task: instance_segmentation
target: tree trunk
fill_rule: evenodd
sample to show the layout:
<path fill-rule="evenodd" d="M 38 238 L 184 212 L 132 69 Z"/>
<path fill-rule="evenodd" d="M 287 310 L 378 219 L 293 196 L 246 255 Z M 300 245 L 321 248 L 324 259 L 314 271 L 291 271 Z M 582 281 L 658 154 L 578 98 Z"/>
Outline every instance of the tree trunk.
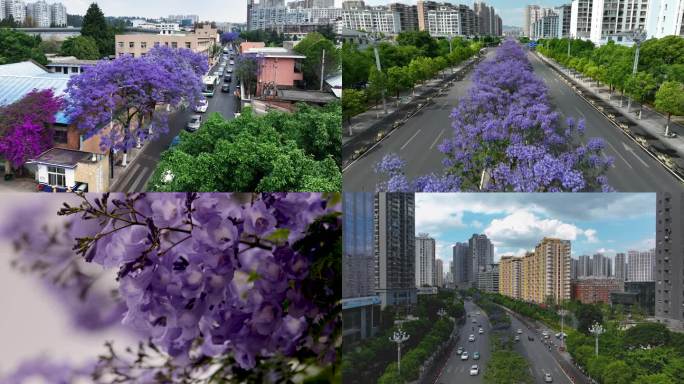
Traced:
<path fill-rule="evenodd" d="M 11 165 L 9 160 L 5 160 L 4 165 L 5 171 L 5 175 L 9 175 L 13 173 Z"/>
<path fill-rule="evenodd" d="M 669 126 L 671 117 L 671 113 L 668 113 L 668 116 L 665 131 L 665 136 L 669 136 Z"/>
<path fill-rule="evenodd" d="M 641 102 L 640 106 L 638 118 L 640 120 L 642 119 L 642 115 L 643 105 Z"/>

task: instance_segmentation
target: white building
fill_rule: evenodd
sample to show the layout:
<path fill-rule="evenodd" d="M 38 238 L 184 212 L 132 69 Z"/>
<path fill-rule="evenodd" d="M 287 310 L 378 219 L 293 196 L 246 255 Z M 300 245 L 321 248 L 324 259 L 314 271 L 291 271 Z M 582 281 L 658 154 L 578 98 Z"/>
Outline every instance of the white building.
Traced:
<path fill-rule="evenodd" d="M 570 35 L 572 38 L 589 39 L 591 30 L 592 8 L 592 0 L 573 0 L 571 6 Z"/>
<path fill-rule="evenodd" d="M 633 43 L 630 36 L 630 32 L 636 30 L 646 30 L 648 7 L 648 0 L 594 0 L 592 6 L 590 40 L 598 45 L 602 45 L 612 40 L 620 44 L 630 45 Z"/>
<path fill-rule="evenodd" d="M 671 35 L 676 35 L 684 37 L 684 0 L 654 0 L 649 2 L 647 26 L 646 30 L 648 38 L 660 38 Z"/>
<path fill-rule="evenodd" d="M 67 11 L 65 6 L 61 3 L 54 3 L 50 5 L 50 12 L 51 24 L 58 27 L 67 27 Z"/>
<path fill-rule="evenodd" d="M 431 286 L 435 286 L 435 239 L 430 237 L 429 234 L 421 233 L 415 239 L 415 281 L 416 287 Z"/>
<path fill-rule="evenodd" d="M 542 17 L 547 16 L 554 14 L 553 9 L 545 7 L 541 7 L 538 5 L 527 5 L 525 9 L 524 20 L 524 24 L 525 22 L 523 33 L 530 38 L 534 38 L 534 23 L 541 19 Z"/>
<path fill-rule="evenodd" d="M 401 20 L 399 12 L 394 12 L 382 7 L 374 7 L 374 8 L 343 10 L 341 23 L 343 28 L 359 31 L 378 32 L 388 34 L 397 34 L 401 32 Z"/>
<path fill-rule="evenodd" d="M 434 275 L 435 286 L 440 287 L 444 287 L 444 280 L 443 261 L 440 259 L 436 259 L 435 262 L 435 277 Z"/>
<path fill-rule="evenodd" d="M 461 28 L 460 16 L 460 12 L 458 8 L 447 6 L 441 6 L 437 9 L 427 11 L 426 19 L 427 23 L 427 29 L 431 36 L 436 37 L 445 37 L 464 34 Z"/>
<path fill-rule="evenodd" d="M 44 1 L 39 1 L 34 3 L 30 3 L 26 5 L 26 14 L 27 18 L 31 18 L 33 25 L 38 28 L 49 28 L 51 25 L 51 13 L 50 15 L 51 7 Z"/>
<path fill-rule="evenodd" d="M 11 15 L 16 23 L 24 23 L 26 19 L 26 5 L 23 1 L 19 0 L 5 0 L 5 17 L 7 18 Z"/>
<path fill-rule="evenodd" d="M 628 251 L 627 274 L 627 281 L 634 282 L 643 282 L 654 281 L 655 257 L 655 250 L 645 251 L 639 251 L 632 250 Z"/>

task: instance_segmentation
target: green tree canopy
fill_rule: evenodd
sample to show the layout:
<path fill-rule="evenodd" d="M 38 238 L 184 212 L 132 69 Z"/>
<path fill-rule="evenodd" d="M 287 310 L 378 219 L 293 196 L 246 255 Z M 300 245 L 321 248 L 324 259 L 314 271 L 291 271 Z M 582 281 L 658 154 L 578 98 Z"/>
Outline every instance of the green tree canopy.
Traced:
<path fill-rule="evenodd" d="M 28 60 L 34 60 L 39 63 L 44 65 L 48 62 L 40 46 L 42 40 L 38 37 L 34 37 L 22 32 L 15 31 L 10 29 L 0 29 L 0 64 L 6 64 L 15 63 Z"/>
<path fill-rule="evenodd" d="M 99 53 L 103 55 L 113 55 L 115 52 L 114 45 L 115 43 L 113 30 L 108 26 L 103 13 L 97 4 L 98 3 L 91 3 L 83 19 L 81 30 L 81 36 L 93 38 L 97 45 Z"/>
<path fill-rule="evenodd" d="M 77 36 L 66 39 L 62 44 L 60 50 L 60 54 L 66 56 L 74 56 L 79 59 L 84 60 L 98 60 L 101 56 L 97 46 L 97 42 L 92 37 L 84 36 Z"/>
<path fill-rule="evenodd" d="M 662 83 L 655 97 L 655 108 L 659 111 L 667 114 L 666 133 L 668 133 L 670 121 L 672 115 L 680 116 L 684 115 L 684 84 L 674 81 L 667 81 Z"/>
<path fill-rule="evenodd" d="M 625 331 L 624 340 L 625 345 L 632 348 L 650 345 L 652 347 L 665 345 L 667 343 L 670 336 L 670 332 L 665 325 L 657 323 L 647 323 L 641 323 Z"/>
<path fill-rule="evenodd" d="M 500 350 L 493 352 L 490 360 L 484 373 L 484 379 L 485 383 L 490 384 L 521 383 L 532 383 L 533 379 L 529 372 L 529 363 L 519 354 L 513 351 L 507 350 Z"/>
<path fill-rule="evenodd" d="M 366 109 L 366 95 L 364 91 L 357 90 L 351 89 L 343 89 L 342 98 L 342 104 L 343 118 L 349 122 L 352 117 L 362 112 Z"/>
<path fill-rule="evenodd" d="M 439 48 L 436 39 L 432 38 L 428 31 L 407 31 L 399 34 L 396 39 L 397 43 L 401 45 L 417 47 L 421 52 L 421 56 L 434 57 L 439 54 Z"/>
<path fill-rule="evenodd" d="M 317 89 L 320 87 L 320 81 L 339 71 L 340 60 L 339 51 L 335 46 L 333 42 L 318 32 L 311 32 L 295 46 L 294 50 L 307 57 L 303 61 L 303 74 L 308 88 Z M 325 68 L 324 73 L 321 73 L 322 67 L 323 51 L 325 51 Z"/>
<path fill-rule="evenodd" d="M 339 161 L 341 107 L 337 104 L 321 109 L 300 105 L 298 111 L 292 114 L 273 112 L 257 117 L 248 109 L 238 118 L 227 121 L 214 113 L 196 133 L 181 132 L 181 141 L 178 146 L 164 153 L 149 185 L 151 190 L 164 192 L 177 191 L 341 191 L 341 175 Z M 173 174 L 172 180 L 167 176 Z"/>

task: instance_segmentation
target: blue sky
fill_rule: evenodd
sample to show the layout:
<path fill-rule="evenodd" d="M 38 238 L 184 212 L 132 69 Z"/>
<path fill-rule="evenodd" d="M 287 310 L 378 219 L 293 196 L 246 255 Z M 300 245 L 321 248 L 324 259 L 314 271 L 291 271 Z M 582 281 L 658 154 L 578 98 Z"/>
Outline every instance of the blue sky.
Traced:
<path fill-rule="evenodd" d="M 566 194 L 556 193 L 523 194 L 519 193 L 490 193 L 434 194 L 416 194 L 416 233 L 428 233 L 436 239 L 437 255 L 447 263 L 451 261 L 451 247 L 454 243 L 467 241 L 474 233 L 485 233 L 495 244 L 495 262 L 503 255 L 522 255 L 527 250 L 531 250 L 545 236 L 572 240 L 572 256 L 601 252 L 609 256 L 632 249 L 643 250 L 653 248 L 655 243 L 655 213 L 656 199 L 655 194 L 605 193 Z"/>

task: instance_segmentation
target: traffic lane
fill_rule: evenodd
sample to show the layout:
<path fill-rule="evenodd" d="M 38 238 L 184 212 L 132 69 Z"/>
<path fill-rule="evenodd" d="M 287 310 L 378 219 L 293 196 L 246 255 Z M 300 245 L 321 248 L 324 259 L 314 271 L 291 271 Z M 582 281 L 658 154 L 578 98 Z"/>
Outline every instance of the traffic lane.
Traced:
<path fill-rule="evenodd" d="M 454 348 L 436 382 L 444 384 L 451 383 L 470 383 L 474 384 L 483 382 L 483 369 L 490 357 L 489 344 L 489 339 L 490 327 L 488 322 L 482 311 L 472 303 L 465 302 L 466 314 L 473 314 L 477 311 L 481 311 L 482 315 L 478 316 L 478 324 L 481 324 L 485 333 L 480 336 L 477 332 L 477 326 L 472 323 L 472 317 L 466 317 L 466 321 L 459 331 L 459 340 Z M 461 355 L 457 353 L 458 347 L 463 347 L 469 354 L 468 360 L 464 361 L 461 360 Z M 479 365 L 480 371 L 477 376 L 469 376 L 470 367 L 475 364 Z M 479 352 L 481 356 L 479 360 L 473 360 L 472 355 L 475 350 Z M 468 342 L 468 336 L 474 333 L 476 337 L 474 342 Z M 474 331 L 471 329 L 475 327 Z"/>
<path fill-rule="evenodd" d="M 556 106 L 558 112 L 565 118 L 585 119 L 586 133 L 584 138 L 601 137 L 605 140 L 606 146 L 604 152 L 615 159 L 614 166 L 609 169 L 606 174 L 610 185 L 618 191 L 625 192 L 638 192 L 669 191 L 682 189 L 684 185 L 678 181 L 633 141 L 627 137 L 598 111 L 587 103 L 564 82 L 559 79 L 558 75 L 535 55 L 530 54 L 533 68 L 546 84 L 549 89 L 550 102 Z"/>
<path fill-rule="evenodd" d="M 553 383 L 568 384 L 572 384 L 572 382 L 566 375 L 561 368 L 559 364 L 552 355 L 547 346 L 542 343 L 542 337 L 541 333 L 537 334 L 535 330 L 528 328 L 514 316 L 510 316 L 511 320 L 512 331 L 514 332 L 520 328 L 523 332 L 520 336 L 520 341 L 516 343 L 516 348 L 526 359 L 530 365 L 530 371 L 534 377 L 535 383 L 544 383 L 544 375 L 549 372 L 552 377 Z M 534 341 L 529 341 L 528 336 L 534 337 Z M 553 338 L 553 333 L 550 337 Z"/>
<path fill-rule="evenodd" d="M 432 173 L 440 173 L 443 169 L 444 154 L 439 151 L 438 147 L 447 137 L 453 137 L 450 114 L 460 99 L 466 95 L 471 83 L 471 70 L 462 81 L 457 81 L 448 90 L 446 95 L 435 98 L 433 103 L 421 110 L 400 127 L 346 169 L 343 174 L 343 181 L 346 191 L 375 191 L 379 179 L 375 171 L 375 167 L 387 153 L 397 153 L 406 163 L 404 171 L 409 179 Z M 488 52 L 487 58 L 491 56 L 494 52 Z"/>

